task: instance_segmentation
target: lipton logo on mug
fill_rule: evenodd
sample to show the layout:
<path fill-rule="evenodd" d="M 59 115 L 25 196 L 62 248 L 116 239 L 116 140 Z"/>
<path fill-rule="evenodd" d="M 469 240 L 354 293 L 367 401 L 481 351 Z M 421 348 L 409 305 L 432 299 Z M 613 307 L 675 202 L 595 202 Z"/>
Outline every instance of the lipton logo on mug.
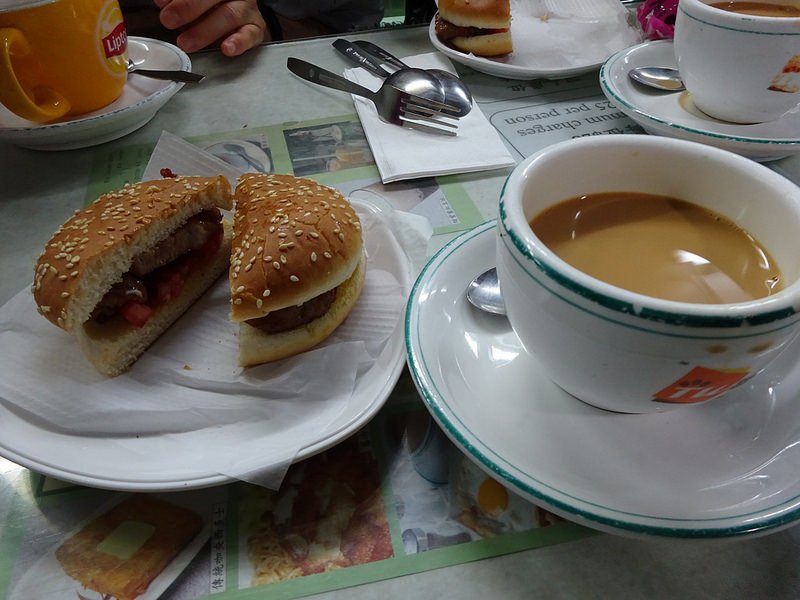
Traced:
<path fill-rule="evenodd" d="M 26 4 L 17 9 L 0 12 L 0 68 L 0 102 L 17 115 L 30 121 L 42 123 L 91 112 L 108 105 L 121 95 L 127 78 L 127 36 L 122 14 L 117 0 L 57 0 L 49 3 Z"/>

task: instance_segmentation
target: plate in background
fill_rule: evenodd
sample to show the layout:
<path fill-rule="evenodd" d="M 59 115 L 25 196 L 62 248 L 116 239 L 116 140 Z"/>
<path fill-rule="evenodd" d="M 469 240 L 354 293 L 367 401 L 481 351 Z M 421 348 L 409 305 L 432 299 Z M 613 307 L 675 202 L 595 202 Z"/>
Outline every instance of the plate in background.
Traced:
<path fill-rule="evenodd" d="M 435 17 L 429 25 L 429 38 L 434 47 L 452 60 L 486 74 L 504 78 L 524 80 L 537 78 L 558 79 L 574 76 L 597 70 L 608 57 L 622 49 L 641 42 L 642 36 L 640 28 L 623 16 L 618 21 L 599 23 L 582 22 L 560 18 L 545 20 L 534 14 L 526 14 L 527 3 L 522 2 L 512 6 L 511 32 L 515 51 L 506 56 L 494 57 L 481 57 L 459 51 L 441 42 L 435 34 Z"/>

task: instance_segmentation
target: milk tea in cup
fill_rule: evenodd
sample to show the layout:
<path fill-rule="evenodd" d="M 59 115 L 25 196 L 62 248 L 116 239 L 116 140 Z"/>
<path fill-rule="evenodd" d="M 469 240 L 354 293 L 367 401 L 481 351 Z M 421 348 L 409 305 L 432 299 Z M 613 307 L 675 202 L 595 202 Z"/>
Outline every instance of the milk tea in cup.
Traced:
<path fill-rule="evenodd" d="M 517 165 L 506 183 L 499 203 L 496 254 L 499 282 L 510 323 L 526 351 L 537 360 L 554 383 L 579 400 L 606 410 L 627 413 L 661 412 L 711 401 L 723 403 L 726 395 L 766 369 L 800 333 L 800 187 L 763 165 L 730 152 L 691 141 L 644 135 L 611 135 L 569 140 L 544 148 Z"/>
<path fill-rule="evenodd" d="M 606 192 L 598 194 L 588 194 L 565 200 L 534 216 L 529 224 L 535 235 L 561 259 L 588 275 L 616 286 L 641 294 L 678 302 L 716 304 L 747 302 L 779 292 L 785 284 L 777 264 L 763 244 L 729 219 L 713 211 L 681 199 L 652 194 L 629 192 Z"/>
<path fill-rule="evenodd" d="M 698 109 L 716 119 L 738 123 L 760 123 L 777 119 L 800 106 L 800 0 L 771 0 L 767 2 L 752 2 L 736 0 L 681 0 L 678 6 L 675 27 L 674 46 L 677 65 L 689 95 Z"/>
<path fill-rule="evenodd" d="M 30 1 L 22 0 L 18 6 L 0 12 L 0 103 L 20 117 L 34 122 L 45 123 L 90 112 L 108 105 L 121 95 L 127 79 L 127 37 L 122 14 L 117 0 L 80 0 Z"/>

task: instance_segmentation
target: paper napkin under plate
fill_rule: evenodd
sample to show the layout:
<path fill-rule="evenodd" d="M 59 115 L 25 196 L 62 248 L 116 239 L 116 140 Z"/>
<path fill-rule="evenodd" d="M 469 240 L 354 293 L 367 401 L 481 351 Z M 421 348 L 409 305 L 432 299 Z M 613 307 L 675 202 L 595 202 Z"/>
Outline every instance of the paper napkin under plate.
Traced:
<path fill-rule="evenodd" d="M 354 95 L 356 109 L 382 179 L 384 183 L 430 176 L 482 171 L 511 166 L 516 163 L 498 133 L 475 102 L 469 114 L 458 120 L 458 136 L 437 135 L 387 123 L 380 119 L 372 102 Z M 412 67 L 442 69 L 455 73 L 452 65 L 446 57 L 436 52 L 407 57 L 402 60 Z M 359 67 L 346 70 L 345 77 L 372 90 L 377 90 L 383 81 Z"/>

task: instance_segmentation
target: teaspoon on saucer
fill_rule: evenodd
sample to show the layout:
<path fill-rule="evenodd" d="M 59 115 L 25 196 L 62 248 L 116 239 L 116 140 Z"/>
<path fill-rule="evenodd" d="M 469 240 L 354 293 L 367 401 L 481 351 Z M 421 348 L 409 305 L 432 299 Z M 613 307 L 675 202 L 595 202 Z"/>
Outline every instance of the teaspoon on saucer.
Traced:
<path fill-rule="evenodd" d="M 169 80 L 187 83 L 196 83 L 201 81 L 206 76 L 199 74 L 181 70 L 156 70 L 139 68 L 130 58 L 127 65 L 127 70 L 129 74 L 136 74 L 160 80 Z"/>
<path fill-rule="evenodd" d="M 677 69 L 665 67 L 649 66 L 635 67 L 628 72 L 628 76 L 633 80 L 649 87 L 665 91 L 670 91 L 674 92 L 683 90 L 685 87 Z"/>
<path fill-rule="evenodd" d="M 496 268 L 492 267 L 479 275 L 468 285 L 466 292 L 466 296 L 469 302 L 477 308 L 486 312 L 501 315 L 505 315 L 506 311 L 498 280 Z"/>

